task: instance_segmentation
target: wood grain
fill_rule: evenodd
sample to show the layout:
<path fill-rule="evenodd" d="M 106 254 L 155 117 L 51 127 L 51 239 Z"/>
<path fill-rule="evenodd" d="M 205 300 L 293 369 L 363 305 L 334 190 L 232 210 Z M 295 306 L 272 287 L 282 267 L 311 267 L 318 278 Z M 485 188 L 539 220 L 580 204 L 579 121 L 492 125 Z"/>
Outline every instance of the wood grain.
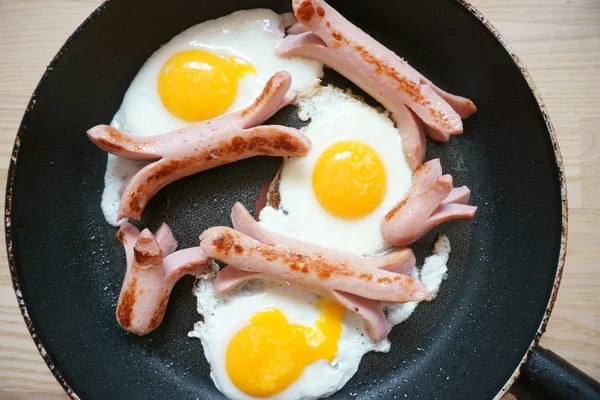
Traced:
<path fill-rule="evenodd" d="M 473 0 L 473 4 L 498 28 L 524 62 L 535 81 L 547 106 L 558 135 L 567 175 L 570 212 L 568 257 L 560 292 L 546 333 L 541 343 L 600 380 L 600 267 L 600 63 L 600 2 L 596 0 Z M 13 140 L 29 97 L 48 63 L 68 36 L 101 1 L 97 0 L 0 0 L 0 181 L 4 182 Z M 66 397 L 44 364 L 26 329 L 17 306 L 6 261 L 5 246 L 1 243 L 0 254 L 0 399 L 57 399 Z"/>

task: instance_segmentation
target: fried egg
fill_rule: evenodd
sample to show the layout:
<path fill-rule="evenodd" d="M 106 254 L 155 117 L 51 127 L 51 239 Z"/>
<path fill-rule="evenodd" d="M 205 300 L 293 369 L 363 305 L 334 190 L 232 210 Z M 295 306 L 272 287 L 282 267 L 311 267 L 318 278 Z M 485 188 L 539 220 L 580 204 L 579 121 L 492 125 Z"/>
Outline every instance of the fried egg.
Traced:
<path fill-rule="evenodd" d="M 390 348 L 390 342 L 386 339 L 377 344 L 372 342 L 366 334 L 363 321 L 358 315 L 319 295 L 288 285 L 269 281 L 253 280 L 224 296 L 216 297 L 211 283 L 218 268 L 214 266 L 213 273 L 205 279 L 198 280 L 193 291 L 197 299 L 197 310 L 203 317 L 202 321 L 197 322 L 189 336 L 201 339 L 205 356 L 211 367 L 210 375 L 217 388 L 227 397 L 236 400 L 248 400 L 260 398 L 287 400 L 310 400 L 328 396 L 340 390 L 357 371 L 362 358 L 368 351 L 387 352 Z M 427 257 L 422 267 L 414 269 L 411 275 L 425 283 L 432 293 L 436 293 L 445 275 L 451 245 L 446 236 L 440 235 L 433 248 L 433 254 Z M 390 329 L 408 318 L 419 304 L 410 302 L 403 304 L 382 303 Z"/>
<path fill-rule="evenodd" d="M 268 229 L 322 246 L 367 255 L 377 254 L 389 248 L 381 233 L 380 223 L 385 214 L 407 193 L 411 185 L 412 173 L 404 157 L 400 134 L 387 114 L 365 104 L 359 99 L 337 88 L 331 87 L 319 87 L 301 97 L 297 102 L 300 119 L 311 121 L 302 131 L 311 139 L 312 147 L 308 155 L 304 157 L 286 159 L 279 174 L 279 193 L 280 203 L 278 208 L 267 206 L 260 213 L 260 223 Z"/>
<path fill-rule="evenodd" d="M 132 82 L 114 119 L 114 123 L 120 129 L 137 136 L 158 134 L 182 128 L 193 122 L 201 121 L 244 108 L 252 103 L 260 94 L 266 83 L 276 71 L 287 70 L 292 76 L 292 91 L 301 92 L 311 88 L 323 74 L 323 65 L 315 61 L 298 58 L 286 59 L 275 54 L 275 49 L 284 36 L 284 18 L 272 11 L 264 9 L 238 11 L 226 16 L 198 24 L 177 35 L 153 54 L 142 67 Z"/>
<path fill-rule="evenodd" d="M 315 61 L 298 58 L 284 58 L 275 54 L 275 49 L 284 36 L 284 17 L 266 9 L 238 11 L 226 16 L 196 25 L 174 37 L 151 56 L 136 75 L 126 93 L 120 108 L 114 117 L 111 126 L 135 136 L 151 136 L 179 129 L 195 122 L 201 121 L 239 110 L 251 104 L 260 94 L 266 83 L 276 71 L 287 70 L 292 76 L 291 91 L 302 92 L 313 87 L 323 75 L 323 65 Z M 102 209 L 108 223 L 118 226 L 117 216 L 120 198 L 119 190 L 125 182 L 146 164 L 109 155 L 102 201 Z"/>
<path fill-rule="evenodd" d="M 338 391 L 355 373 L 364 354 L 370 351 L 387 351 L 390 344 L 386 341 L 376 344 L 372 343 L 364 332 L 363 323 L 358 316 L 332 301 L 301 289 L 278 283 L 257 280 L 249 282 L 241 288 L 225 296 L 216 298 L 210 280 L 199 280 L 195 289 L 199 313 L 204 316 L 203 321 L 196 324 L 189 336 L 201 339 L 205 355 L 211 366 L 211 377 L 218 389 L 229 398 L 240 400 L 263 398 L 292 399 L 296 400 L 321 398 Z"/>

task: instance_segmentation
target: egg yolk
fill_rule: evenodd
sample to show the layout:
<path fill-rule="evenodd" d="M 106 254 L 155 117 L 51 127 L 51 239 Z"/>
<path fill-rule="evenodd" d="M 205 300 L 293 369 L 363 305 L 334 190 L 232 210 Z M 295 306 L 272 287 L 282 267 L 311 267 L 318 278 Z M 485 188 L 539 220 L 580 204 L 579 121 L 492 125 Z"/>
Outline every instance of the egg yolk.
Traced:
<path fill-rule="evenodd" d="M 190 122 L 206 120 L 220 115 L 230 107 L 236 96 L 238 88 L 238 80 L 248 73 L 256 74 L 254 67 L 244 61 L 233 57 L 224 58 L 202 50 L 190 50 L 173 55 L 165 64 L 160 73 L 158 81 L 158 91 L 163 104 L 173 115 Z"/>
<path fill-rule="evenodd" d="M 327 148 L 318 159 L 313 171 L 312 182 L 314 192 L 321 206 L 331 214 L 344 218 L 356 218 L 364 216 L 375 210 L 383 200 L 386 192 L 386 185 L 387 181 L 385 168 L 383 163 L 376 151 L 366 144 L 355 141 L 340 141 Z"/>
<path fill-rule="evenodd" d="M 304 368 L 315 361 L 323 359 L 332 362 L 338 350 L 337 343 L 342 331 L 341 322 L 345 308 L 329 300 L 321 300 L 316 304 L 320 311 L 315 328 L 296 324 L 290 324 L 283 313 L 277 309 L 266 309 L 255 314 L 248 325 L 238 332 L 230 342 L 226 355 L 226 369 L 233 384 L 244 393 L 256 397 L 269 397 L 282 391 L 295 381 L 301 374 Z"/>

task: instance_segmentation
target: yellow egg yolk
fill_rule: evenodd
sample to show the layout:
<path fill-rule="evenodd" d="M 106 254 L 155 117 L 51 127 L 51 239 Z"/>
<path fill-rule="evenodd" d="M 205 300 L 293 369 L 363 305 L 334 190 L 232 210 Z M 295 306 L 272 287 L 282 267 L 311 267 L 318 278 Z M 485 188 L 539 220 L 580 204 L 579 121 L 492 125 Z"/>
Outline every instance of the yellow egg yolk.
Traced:
<path fill-rule="evenodd" d="M 312 182 L 314 192 L 321 206 L 331 214 L 344 218 L 356 218 L 364 216 L 375 210 L 383 200 L 385 196 L 387 179 L 384 165 L 381 159 L 374 149 L 363 143 L 355 141 L 340 141 L 327 148 L 318 159 L 313 171 Z"/>
<path fill-rule="evenodd" d="M 254 67 L 242 60 L 231 57 L 224 58 L 202 50 L 190 50 L 173 55 L 165 64 L 160 73 L 158 81 L 158 91 L 161 99 L 166 108 L 174 115 L 184 120 L 192 122 L 206 120 L 220 115 L 230 107 L 236 96 L 238 88 L 238 80 L 248 73 L 256 74 Z"/>
<path fill-rule="evenodd" d="M 329 300 L 320 300 L 316 306 L 321 309 L 315 328 L 296 324 L 290 324 L 283 313 L 277 309 L 266 309 L 255 314 L 248 325 L 238 332 L 229 343 L 226 355 L 226 369 L 233 384 L 244 393 L 256 397 L 268 397 L 283 391 L 299 377 L 306 366 L 318 360 L 333 361 L 338 349 L 337 343 L 342 331 L 341 322 L 345 308 Z"/>

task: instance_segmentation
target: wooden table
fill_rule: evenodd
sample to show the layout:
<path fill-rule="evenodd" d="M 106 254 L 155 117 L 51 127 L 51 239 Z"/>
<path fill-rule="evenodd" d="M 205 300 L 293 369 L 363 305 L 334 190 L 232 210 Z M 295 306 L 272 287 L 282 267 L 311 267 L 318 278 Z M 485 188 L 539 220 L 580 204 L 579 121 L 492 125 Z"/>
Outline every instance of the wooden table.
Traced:
<path fill-rule="evenodd" d="M 600 381 L 600 0 L 473 0 L 473 4 L 498 28 L 528 68 L 544 99 L 557 132 L 567 175 L 570 216 L 567 262 L 557 302 L 546 333 L 541 340 L 542 345 L 558 353 Z M 25 107 L 46 66 L 68 36 L 101 1 L 97 0 L 0 0 L 0 181 L 5 182 L 13 141 Z M 0 247 L 0 399 L 57 399 L 66 397 L 42 360 L 27 331 L 16 302 L 7 265 L 4 242 Z"/>

